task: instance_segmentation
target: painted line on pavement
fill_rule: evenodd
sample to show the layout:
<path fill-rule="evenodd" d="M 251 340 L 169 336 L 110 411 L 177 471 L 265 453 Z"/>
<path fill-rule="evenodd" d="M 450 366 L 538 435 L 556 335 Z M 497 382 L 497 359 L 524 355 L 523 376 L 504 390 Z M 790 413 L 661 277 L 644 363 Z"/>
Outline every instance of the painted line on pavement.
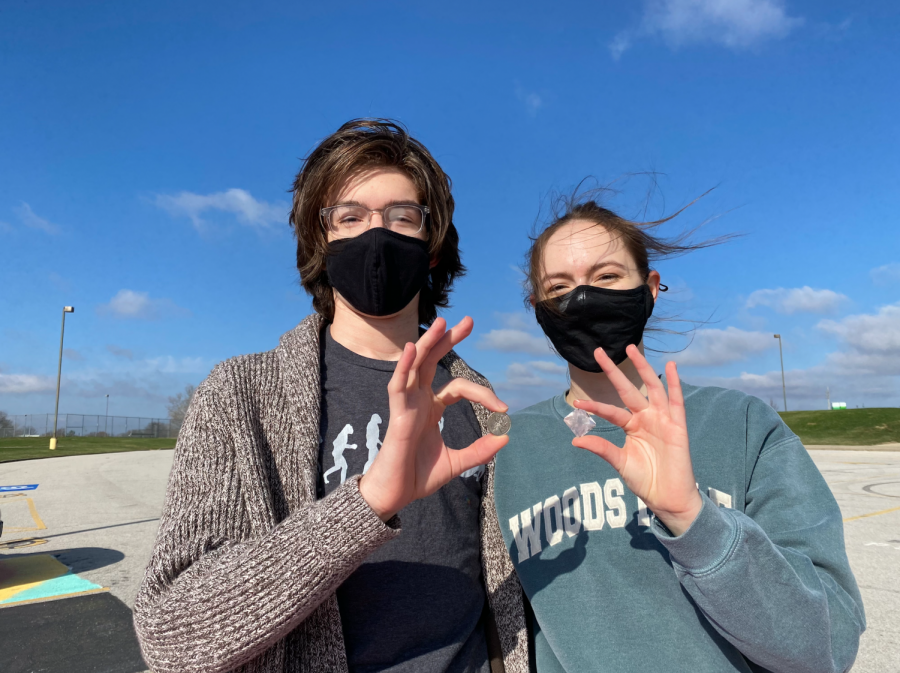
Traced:
<path fill-rule="evenodd" d="M 900 506 L 892 508 L 875 512 L 856 516 L 843 519 L 844 522 L 847 522 L 864 518 L 871 517 L 884 514 L 889 513 L 900 510 Z"/>

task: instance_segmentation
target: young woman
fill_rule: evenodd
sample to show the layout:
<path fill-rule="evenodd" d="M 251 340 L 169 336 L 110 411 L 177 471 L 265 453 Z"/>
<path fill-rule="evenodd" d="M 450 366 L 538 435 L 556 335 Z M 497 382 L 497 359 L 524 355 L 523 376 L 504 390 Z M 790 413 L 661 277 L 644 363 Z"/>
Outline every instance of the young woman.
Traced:
<path fill-rule="evenodd" d="M 649 261 L 690 248 L 652 236 L 652 226 L 629 222 L 591 201 L 573 204 L 535 239 L 529 254 L 529 291 L 539 324 L 569 365 L 570 390 L 513 415 L 509 446 L 497 456 L 493 488 L 498 519 L 517 574 L 532 609 L 533 668 L 539 673 L 601 671 L 620 673 L 758 671 L 825 673 L 850 669 L 865 622 L 861 598 L 845 554 L 841 512 L 801 442 L 763 401 L 736 391 L 682 384 L 673 362 L 659 378 L 643 356 L 643 333 L 662 285 Z"/>

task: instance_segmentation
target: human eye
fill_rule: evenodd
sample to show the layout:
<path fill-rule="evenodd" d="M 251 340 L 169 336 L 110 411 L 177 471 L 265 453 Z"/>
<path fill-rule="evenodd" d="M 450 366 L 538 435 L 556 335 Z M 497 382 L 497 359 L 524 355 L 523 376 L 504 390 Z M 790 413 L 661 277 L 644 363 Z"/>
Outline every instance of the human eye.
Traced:
<path fill-rule="evenodd" d="M 421 212 L 417 208 L 405 206 L 396 206 L 389 209 L 386 214 L 390 225 L 404 230 L 417 229 L 421 226 L 422 220 Z"/>
<path fill-rule="evenodd" d="M 343 207 L 335 210 L 335 219 L 340 226 L 345 227 L 352 227 L 357 226 L 365 221 L 365 212 L 363 209 L 355 207 Z"/>

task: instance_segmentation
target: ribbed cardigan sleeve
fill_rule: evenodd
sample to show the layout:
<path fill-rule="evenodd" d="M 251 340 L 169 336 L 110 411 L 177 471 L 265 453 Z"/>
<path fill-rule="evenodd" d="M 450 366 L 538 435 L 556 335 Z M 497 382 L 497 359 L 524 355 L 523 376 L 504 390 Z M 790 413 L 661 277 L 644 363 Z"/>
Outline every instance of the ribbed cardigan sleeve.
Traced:
<path fill-rule="evenodd" d="M 229 397 L 226 378 L 216 369 L 195 394 L 178 439 L 157 540 L 135 604 L 134 623 L 145 660 L 156 673 L 204 671 L 210 673 L 230 671 L 265 654 L 317 608 L 371 552 L 400 533 L 398 519 L 385 524 L 370 509 L 359 493 L 358 479 L 349 480 L 327 498 L 307 504 L 260 538 L 249 540 L 250 524 L 241 485 L 234 442 L 223 407 Z"/>

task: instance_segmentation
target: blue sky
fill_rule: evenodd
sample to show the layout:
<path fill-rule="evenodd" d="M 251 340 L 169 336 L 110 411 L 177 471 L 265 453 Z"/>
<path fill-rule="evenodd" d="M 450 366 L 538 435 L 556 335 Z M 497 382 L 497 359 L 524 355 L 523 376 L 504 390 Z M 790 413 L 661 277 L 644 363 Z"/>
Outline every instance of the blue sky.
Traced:
<path fill-rule="evenodd" d="M 588 175 L 621 189 L 607 204 L 628 217 L 665 215 L 715 186 L 666 231 L 672 234 L 711 218 L 707 234 L 742 233 L 736 241 L 658 265 L 670 291 L 659 311 L 701 320 L 689 349 L 674 356 L 686 381 L 740 388 L 782 405 L 777 333 L 783 334 L 789 408 L 824 408 L 826 385 L 833 400 L 868 406 L 900 405 L 900 213 L 898 105 L 900 11 L 889 1 L 858 4 L 762 0 L 642 0 L 630 3 L 324 3 L 26 2 L 7 0 L 0 16 L 0 409 L 14 414 L 53 411 L 61 308 L 70 303 L 77 311 L 67 319 L 60 412 L 102 413 L 109 393 L 111 414 L 165 415 L 166 397 L 202 380 L 216 362 L 237 354 L 267 350 L 311 310 L 293 267 L 294 245 L 287 223 L 288 188 L 303 156 L 321 139 L 353 116 L 398 118 L 429 147 L 453 180 L 462 250 L 470 274 L 458 283 L 448 321 L 472 314 L 476 332 L 459 350 L 517 408 L 565 389 L 562 362 L 551 354 L 522 302 L 519 267 L 532 225 L 540 220 L 553 191 L 567 191 Z M 649 179 L 628 174 L 658 172 L 658 189 L 647 202 Z M 681 349 L 688 341 L 671 336 L 662 346 Z"/>

